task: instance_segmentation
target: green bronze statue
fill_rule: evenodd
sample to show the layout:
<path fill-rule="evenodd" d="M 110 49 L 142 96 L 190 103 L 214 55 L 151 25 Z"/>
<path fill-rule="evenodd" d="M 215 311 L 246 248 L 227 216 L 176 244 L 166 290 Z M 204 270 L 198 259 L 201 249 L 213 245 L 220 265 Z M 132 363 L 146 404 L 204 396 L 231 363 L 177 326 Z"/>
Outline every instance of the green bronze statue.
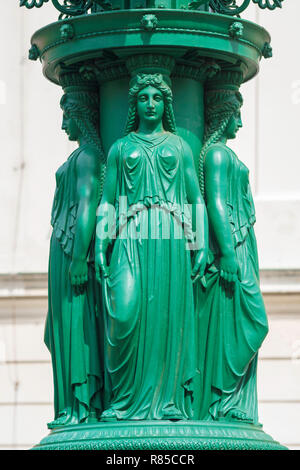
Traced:
<path fill-rule="evenodd" d="M 111 388 L 109 405 L 102 414 L 101 420 L 172 420 L 191 419 L 193 415 L 193 380 L 196 374 L 195 319 L 192 282 L 203 276 L 207 258 L 208 242 L 206 211 L 189 146 L 177 135 L 172 105 L 172 91 L 160 73 L 137 76 L 129 92 L 129 108 L 125 136 L 117 141 L 109 152 L 106 177 L 103 194 L 99 208 L 96 243 L 96 265 L 98 280 L 103 279 L 103 295 L 105 299 L 105 335 L 104 345 L 105 367 Z M 117 236 L 112 240 L 105 230 L 106 224 L 102 222 L 111 205 L 116 209 Z M 197 248 L 191 265 L 191 252 L 187 248 L 188 238 L 194 232 Z M 192 214 L 193 210 L 198 223 L 193 227 Z"/>
<path fill-rule="evenodd" d="M 53 207 L 49 268 L 49 304 L 45 340 L 52 357 L 54 384 L 54 420 L 48 425 L 52 432 L 35 447 L 41 449 L 175 450 L 218 449 L 284 449 L 265 433 L 258 421 L 256 379 L 258 351 L 269 329 L 259 282 L 257 249 L 254 231 L 255 213 L 247 168 L 227 145 L 242 125 L 240 85 L 258 74 L 260 59 L 272 56 L 271 37 L 264 28 L 239 16 L 253 3 L 262 9 L 274 10 L 282 6 L 283 0 L 244 0 L 154 1 L 51 0 L 60 15 L 59 20 L 37 31 L 32 37 L 29 58 L 42 61 L 44 76 L 63 88 L 63 128 L 78 147 L 56 173 L 57 185 Z M 20 5 L 29 9 L 41 7 L 50 0 L 20 0 Z"/>
<path fill-rule="evenodd" d="M 62 129 L 67 133 L 69 140 L 78 142 L 78 147 L 56 173 L 56 189 L 53 205 L 51 222 L 53 229 L 50 246 L 49 273 L 49 303 L 45 334 L 45 342 L 51 353 L 53 370 L 55 419 L 47 426 L 51 428 L 68 424 L 78 424 L 86 421 L 91 413 L 97 414 L 101 409 L 101 400 L 100 393 L 102 378 L 99 350 L 99 319 L 96 314 L 99 297 L 95 288 L 95 277 L 93 267 L 94 237 L 96 218 L 96 209 L 99 202 L 101 185 L 101 144 L 97 130 L 98 122 L 98 96 L 95 91 L 70 84 L 61 100 L 63 115 Z"/>
<path fill-rule="evenodd" d="M 199 418 L 217 420 L 221 419 L 234 420 L 258 424 L 256 381 L 257 353 L 268 331 L 268 325 L 262 296 L 259 285 L 259 273 L 256 241 L 253 226 L 255 222 L 255 210 L 249 183 L 249 172 L 247 168 L 227 145 L 227 140 L 235 138 L 237 132 L 242 125 L 240 110 L 243 101 L 238 89 L 231 84 L 228 90 L 223 83 L 221 89 L 211 89 L 206 92 L 205 112 L 206 116 L 206 130 L 204 142 L 199 161 L 199 178 L 207 207 L 210 231 L 210 247 L 209 260 L 206 276 L 207 287 L 204 292 L 198 289 L 198 298 L 200 342 L 199 368 L 203 376 L 202 395 Z"/>

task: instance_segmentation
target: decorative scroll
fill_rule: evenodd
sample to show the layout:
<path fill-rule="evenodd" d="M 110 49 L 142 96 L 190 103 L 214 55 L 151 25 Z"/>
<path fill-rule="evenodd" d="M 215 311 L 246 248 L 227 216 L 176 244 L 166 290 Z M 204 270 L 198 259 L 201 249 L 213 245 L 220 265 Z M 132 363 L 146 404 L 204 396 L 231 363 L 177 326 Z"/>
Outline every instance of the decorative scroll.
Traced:
<path fill-rule="evenodd" d="M 261 9 L 266 9 L 273 10 L 278 7 L 278 8 L 282 8 L 282 4 L 283 0 L 253 0 L 253 3 L 258 4 Z"/>
<path fill-rule="evenodd" d="M 50 0 L 20 0 L 20 5 L 21 7 L 24 6 L 29 9 L 33 9 L 31 8 L 36 7 L 38 8 L 42 7 L 44 3 L 48 2 Z"/>
<path fill-rule="evenodd" d="M 210 0 L 209 4 L 211 8 L 212 8 L 214 12 L 229 15 L 233 15 L 231 16 L 237 15 L 244 11 L 249 5 L 251 0 Z"/>
<path fill-rule="evenodd" d="M 86 14 L 88 10 L 92 5 L 93 1 L 91 0 L 52 0 L 52 2 L 56 9 L 60 11 L 63 15 L 72 16 L 76 16 L 84 14 Z"/>
<path fill-rule="evenodd" d="M 112 0 L 51 0 L 55 8 L 61 13 L 60 18 L 64 17 L 68 17 L 81 15 L 114 9 Z M 250 4 L 251 0 L 192 0 L 187 7 L 192 10 L 196 10 L 203 5 L 209 6 L 212 12 L 222 14 L 233 16 L 238 15 L 244 11 Z M 262 9 L 266 9 L 273 10 L 277 8 L 281 8 L 283 0 L 252 0 L 254 4 L 256 4 Z M 50 0 L 20 0 L 20 6 L 24 6 L 29 9 L 35 7 L 39 8 Z M 159 7 L 159 3 L 155 0 L 151 8 Z M 130 9 L 136 7 L 130 1 L 128 8 Z"/>
<path fill-rule="evenodd" d="M 234 16 L 239 14 L 246 10 L 249 5 L 251 0 L 213 0 L 209 0 L 209 5 L 213 10 L 214 12 L 222 14 Z M 278 7 L 281 8 L 283 0 L 252 0 L 256 4 L 262 9 L 266 9 L 273 10 Z"/>
<path fill-rule="evenodd" d="M 80 15 L 85 14 L 94 6 L 92 5 L 100 3 L 94 0 L 51 0 L 54 6 L 62 15 L 71 16 L 76 16 Z M 20 0 L 20 7 L 24 6 L 29 9 L 35 7 L 40 8 L 45 3 L 50 0 Z"/>

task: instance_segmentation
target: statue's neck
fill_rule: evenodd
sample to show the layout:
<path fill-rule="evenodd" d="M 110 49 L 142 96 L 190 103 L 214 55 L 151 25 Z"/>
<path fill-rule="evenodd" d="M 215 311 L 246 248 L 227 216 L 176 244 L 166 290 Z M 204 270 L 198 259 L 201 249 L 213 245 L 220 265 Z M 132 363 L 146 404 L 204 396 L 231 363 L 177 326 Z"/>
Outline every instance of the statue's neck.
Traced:
<path fill-rule="evenodd" d="M 158 124 L 157 122 L 152 123 L 146 122 L 148 123 L 140 122 L 138 129 L 137 128 L 137 132 L 138 134 L 149 135 L 147 136 L 152 135 L 159 134 L 164 132 L 164 130 L 161 120 Z"/>
<path fill-rule="evenodd" d="M 223 136 L 218 140 L 221 142 L 225 144 L 226 145 L 227 144 L 227 140 L 229 140 L 225 137 L 227 136 Z"/>
<path fill-rule="evenodd" d="M 78 138 L 77 142 L 78 142 L 79 147 L 89 144 L 88 140 L 82 135 L 81 134 Z"/>

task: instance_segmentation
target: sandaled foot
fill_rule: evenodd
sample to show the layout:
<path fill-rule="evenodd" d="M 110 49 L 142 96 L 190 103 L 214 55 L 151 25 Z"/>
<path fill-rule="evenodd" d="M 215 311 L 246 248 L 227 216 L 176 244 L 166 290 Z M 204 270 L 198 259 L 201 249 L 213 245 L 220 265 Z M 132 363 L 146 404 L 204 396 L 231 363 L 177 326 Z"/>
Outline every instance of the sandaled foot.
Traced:
<path fill-rule="evenodd" d="M 244 411 L 237 409 L 233 409 L 226 414 L 226 418 L 228 418 L 231 420 L 235 421 L 239 421 L 251 423 L 253 422 L 253 419 L 248 416 Z"/>
<path fill-rule="evenodd" d="M 171 405 L 173 406 L 168 407 L 165 409 L 164 410 L 162 418 L 164 420 L 182 420 L 186 419 L 182 413 L 174 406 L 176 405 Z"/>
<path fill-rule="evenodd" d="M 69 417 L 66 411 L 65 411 L 61 413 L 60 413 L 58 418 L 48 423 L 47 424 L 48 429 L 52 429 L 56 427 L 65 425 Z"/>
<path fill-rule="evenodd" d="M 58 417 L 54 420 L 48 423 L 47 426 L 50 429 L 57 428 L 55 427 L 62 426 L 71 425 L 75 425 L 79 423 L 77 414 L 73 414 L 73 413 L 71 409 L 67 409 L 60 413 Z"/>
<path fill-rule="evenodd" d="M 102 413 L 100 417 L 100 421 L 104 421 L 106 422 L 113 421 L 117 421 L 117 416 L 115 410 L 113 408 L 109 408 Z"/>

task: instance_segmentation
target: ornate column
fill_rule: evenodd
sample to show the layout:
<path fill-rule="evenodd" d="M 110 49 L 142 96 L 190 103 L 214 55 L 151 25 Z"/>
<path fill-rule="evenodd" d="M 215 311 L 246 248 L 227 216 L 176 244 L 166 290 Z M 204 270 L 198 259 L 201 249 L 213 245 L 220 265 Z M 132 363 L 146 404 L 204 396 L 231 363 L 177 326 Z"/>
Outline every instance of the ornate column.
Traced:
<path fill-rule="evenodd" d="M 51 250 L 55 250 L 56 270 L 63 266 L 65 274 L 51 274 L 67 313 L 53 307 L 53 324 L 48 317 L 46 342 L 52 354 L 54 380 L 56 387 L 54 420 L 47 426 L 52 430 L 35 449 L 284 449 L 264 432 L 257 416 L 256 375 L 257 352 L 267 332 L 267 322 L 259 286 L 254 231 L 255 214 L 246 168 L 227 145 L 227 139 L 233 138 L 241 124 L 240 109 L 242 105 L 240 86 L 258 73 L 260 60 L 272 56 L 269 33 L 257 24 L 236 17 L 248 7 L 250 0 L 200 0 L 188 4 L 185 0 L 79 0 L 51 1 L 60 13 L 59 21 L 45 26 L 33 35 L 28 58 L 41 61 L 44 75 L 66 93 L 61 104 L 69 139 L 78 141 L 79 148 L 58 171 L 56 196 L 52 217 L 54 232 Z M 146 222 L 145 216 L 154 206 L 178 222 L 189 242 L 195 234 L 201 237 L 199 251 L 191 256 L 175 241 L 165 244 L 162 235 L 159 242 L 120 242 L 121 236 L 107 249 L 95 222 L 98 203 L 98 220 L 103 206 L 113 205 L 119 231 L 125 217 L 141 228 Z M 252 0 L 258 7 L 272 10 L 281 6 L 282 0 Z M 40 7 L 49 0 L 20 0 L 20 6 Z M 202 223 L 194 233 L 193 206 Z M 119 199 L 125 195 L 130 200 L 125 215 Z M 163 214 L 156 221 L 158 231 L 168 223 Z M 70 367 L 70 380 L 66 386 L 62 371 Z M 56 315 L 61 315 L 62 329 L 55 330 Z M 54 287 L 49 285 L 50 304 Z M 65 346 L 64 359 L 57 358 Z M 185 206 L 188 202 L 192 206 L 191 215 Z M 66 291 L 59 290 L 62 283 Z"/>

